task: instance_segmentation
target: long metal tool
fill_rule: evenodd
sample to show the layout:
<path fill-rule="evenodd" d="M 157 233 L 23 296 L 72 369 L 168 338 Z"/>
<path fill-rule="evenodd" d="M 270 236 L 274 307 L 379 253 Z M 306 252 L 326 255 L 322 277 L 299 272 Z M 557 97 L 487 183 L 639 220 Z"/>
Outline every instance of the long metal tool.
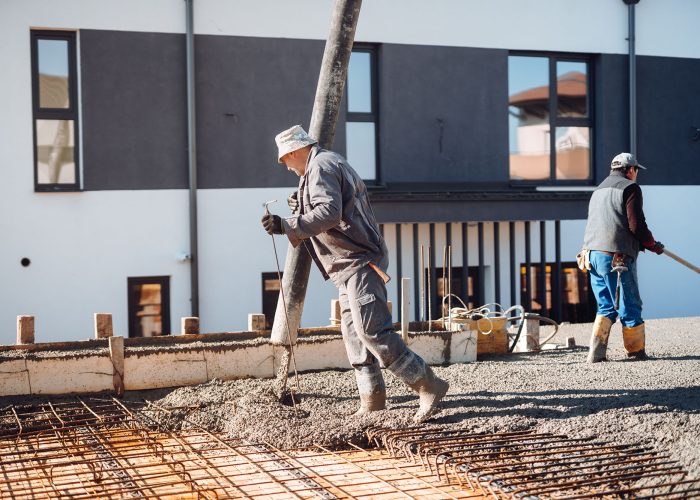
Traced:
<path fill-rule="evenodd" d="M 280 295 L 285 316 L 286 329 L 287 333 L 287 344 L 284 345 L 285 351 L 283 355 L 276 375 L 275 392 L 280 401 L 285 394 L 289 369 L 289 361 L 291 356 L 295 377 L 296 391 L 300 392 L 299 380 L 291 337 L 286 301 L 282 284 L 282 277 L 274 234 L 271 235 L 274 253 L 280 290 Z M 278 200 L 272 200 L 264 203 L 263 205 L 266 215 L 270 215 L 269 205 L 276 202 Z M 296 404 L 293 392 L 290 392 L 291 401 L 296 410 Z"/>
<path fill-rule="evenodd" d="M 694 271 L 700 275 L 700 268 L 694 265 L 673 253 L 666 248 L 664 248 L 663 253 L 683 265 Z"/>

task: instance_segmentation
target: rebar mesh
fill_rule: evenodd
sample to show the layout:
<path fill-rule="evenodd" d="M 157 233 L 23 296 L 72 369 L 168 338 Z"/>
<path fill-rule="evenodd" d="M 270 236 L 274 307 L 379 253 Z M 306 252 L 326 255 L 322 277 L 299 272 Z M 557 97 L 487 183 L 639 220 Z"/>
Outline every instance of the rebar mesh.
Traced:
<path fill-rule="evenodd" d="M 413 428 L 401 430 L 374 428 L 367 431 L 368 438 L 386 449 L 392 456 L 401 457 L 422 465 L 448 484 L 466 485 L 471 489 L 494 498 L 571 498 L 700 498 L 700 480 L 689 479 L 681 466 L 667 455 L 644 446 L 614 444 L 594 439 L 581 439 L 546 433 L 536 433 L 528 431 L 481 434 L 460 430 Z"/>

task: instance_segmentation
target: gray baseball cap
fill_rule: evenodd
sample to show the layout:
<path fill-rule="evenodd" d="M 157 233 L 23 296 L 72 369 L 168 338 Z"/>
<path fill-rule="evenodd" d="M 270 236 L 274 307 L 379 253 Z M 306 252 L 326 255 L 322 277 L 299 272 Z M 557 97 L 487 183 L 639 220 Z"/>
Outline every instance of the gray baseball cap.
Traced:
<path fill-rule="evenodd" d="M 641 169 L 645 169 L 647 168 L 639 164 L 635 156 L 630 153 L 621 153 L 614 157 L 611 163 L 611 169 L 619 169 L 629 167 L 637 167 Z"/>

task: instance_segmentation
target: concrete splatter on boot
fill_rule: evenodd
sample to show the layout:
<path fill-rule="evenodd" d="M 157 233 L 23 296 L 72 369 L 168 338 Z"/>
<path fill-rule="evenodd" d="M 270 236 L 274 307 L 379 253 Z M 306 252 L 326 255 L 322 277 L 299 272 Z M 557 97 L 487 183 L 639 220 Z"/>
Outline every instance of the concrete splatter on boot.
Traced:
<path fill-rule="evenodd" d="M 439 403 L 446 394 L 448 390 L 449 386 L 448 382 L 437 377 L 431 368 L 425 363 L 423 359 L 408 349 L 404 354 L 399 357 L 388 369 L 396 376 L 414 390 L 419 396 L 419 409 L 412 420 L 416 423 L 421 423 L 427 420 L 437 411 Z"/>
<path fill-rule="evenodd" d="M 623 327 L 623 341 L 625 349 L 629 358 L 633 358 L 639 360 L 646 360 L 648 357 L 645 351 L 645 323 L 640 324 L 632 327 Z"/>
<path fill-rule="evenodd" d="M 609 335 L 613 322 L 605 316 L 598 315 L 594 321 L 588 357 L 587 360 L 589 364 L 606 360 L 606 354 Z"/>
<path fill-rule="evenodd" d="M 358 390 L 360 397 L 360 407 L 352 416 L 361 416 L 373 411 L 382 410 L 386 408 L 386 392 L 385 385 L 380 367 L 376 363 L 369 366 L 355 367 L 355 373 Z"/>

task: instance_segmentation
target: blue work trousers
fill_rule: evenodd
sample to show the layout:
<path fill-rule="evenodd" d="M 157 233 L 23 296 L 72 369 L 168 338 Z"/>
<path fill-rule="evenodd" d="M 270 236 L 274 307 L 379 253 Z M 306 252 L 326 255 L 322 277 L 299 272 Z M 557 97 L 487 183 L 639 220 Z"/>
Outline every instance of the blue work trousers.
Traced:
<path fill-rule="evenodd" d="M 597 251 L 590 251 L 590 258 L 591 270 L 589 271 L 591 287 L 595 295 L 597 306 L 597 315 L 606 316 L 614 323 L 618 316 L 623 326 L 632 327 L 643 323 L 642 314 L 642 302 L 639 291 L 636 267 L 636 263 L 630 256 L 626 258 L 625 265 L 629 270 L 621 273 L 621 285 L 619 305 L 619 309 L 615 310 L 615 297 L 618 278 L 618 273 L 612 271 L 612 265 L 613 255 Z"/>

